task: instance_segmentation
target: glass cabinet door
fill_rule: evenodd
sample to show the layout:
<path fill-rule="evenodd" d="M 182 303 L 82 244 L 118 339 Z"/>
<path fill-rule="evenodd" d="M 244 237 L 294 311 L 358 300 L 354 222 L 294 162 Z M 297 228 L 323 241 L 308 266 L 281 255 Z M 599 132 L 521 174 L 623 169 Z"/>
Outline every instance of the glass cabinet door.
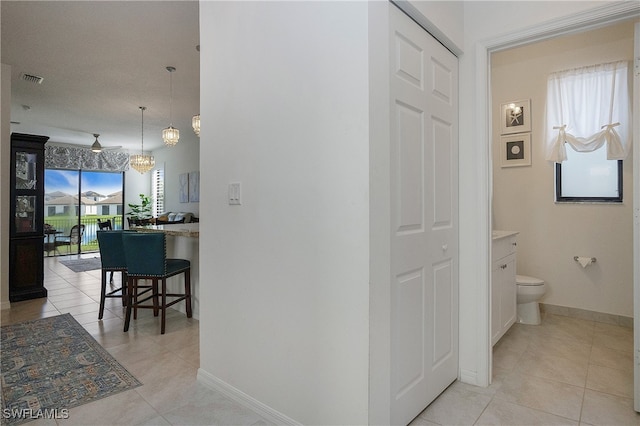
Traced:
<path fill-rule="evenodd" d="M 37 170 L 39 165 L 40 155 L 33 150 L 19 148 L 14 151 L 15 171 L 14 176 L 13 201 L 15 234 L 31 234 L 39 232 L 42 229 L 38 222 L 40 204 L 38 200 L 39 190 L 38 174 Z"/>
<path fill-rule="evenodd" d="M 16 197 L 15 204 L 15 219 L 16 233 L 30 233 L 38 231 L 36 219 L 37 215 L 37 196 L 32 196 L 21 195 Z"/>
<path fill-rule="evenodd" d="M 20 152 L 16 152 L 16 177 L 16 189 L 22 190 L 25 189 L 36 189 L 37 180 L 36 176 L 37 154 L 33 153 L 18 151 Z"/>

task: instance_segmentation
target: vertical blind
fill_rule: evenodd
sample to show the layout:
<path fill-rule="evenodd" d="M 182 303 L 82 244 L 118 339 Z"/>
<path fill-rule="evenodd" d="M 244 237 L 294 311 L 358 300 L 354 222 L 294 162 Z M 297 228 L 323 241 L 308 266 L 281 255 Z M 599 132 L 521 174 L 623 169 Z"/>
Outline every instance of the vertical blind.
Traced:
<path fill-rule="evenodd" d="M 164 212 L 164 169 L 154 169 L 152 175 L 152 196 L 154 200 L 153 207 L 153 216 L 157 217 Z"/>
<path fill-rule="evenodd" d="M 630 98 L 628 80 L 629 69 L 628 61 L 618 61 L 553 73 L 549 75 L 547 84 L 546 133 L 546 159 L 557 163 L 567 160 L 565 143 L 569 143 L 576 152 L 592 152 L 606 144 L 608 160 L 622 160 L 626 158 L 631 148 Z"/>

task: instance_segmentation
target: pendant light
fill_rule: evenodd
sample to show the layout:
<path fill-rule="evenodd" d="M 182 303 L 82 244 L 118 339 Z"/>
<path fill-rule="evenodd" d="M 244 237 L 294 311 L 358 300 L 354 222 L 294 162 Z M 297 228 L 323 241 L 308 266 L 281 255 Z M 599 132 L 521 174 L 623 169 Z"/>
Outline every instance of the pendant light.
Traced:
<path fill-rule="evenodd" d="M 144 112 L 147 108 L 143 106 L 138 107 L 141 111 L 142 118 L 141 133 L 141 151 L 140 155 L 136 154 L 130 156 L 130 166 L 142 174 L 147 172 L 152 169 L 155 165 L 155 160 L 153 156 L 144 154 L 143 142 L 144 134 Z"/>
<path fill-rule="evenodd" d="M 103 150 L 102 149 L 101 145 L 98 140 L 99 134 L 93 134 L 94 138 L 95 136 L 95 140 L 94 142 L 91 146 L 91 151 L 95 153 L 99 153 Z"/>
<path fill-rule="evenodd" d="M 199 114 L 193 116 L 192 121 L 192 127 L 195 134 L 199 137 L 200 137 L 200 114 L 198 113 Z M 200 52 L 200 45 L 197 45 L 196 48 L 197 51 Z"/>
<path fill-rule="evenodd" d="M 162 131 L 162 136 L 165 144 L 169 146 L 173 146 L 177 144 L 179 140 L 179 130 L 172 126 L 172 73 L 177 69 L 171 66 L 167 66 L 166 69 L 170 74 L 170 126 Z"/>
<path fill-rule="evenodd" d="M 200 114 L 196 114 L 198 115 L 194 115 L 192 119 L 192 127 L 195 133 L 199 138 L 200 136 Z"/>

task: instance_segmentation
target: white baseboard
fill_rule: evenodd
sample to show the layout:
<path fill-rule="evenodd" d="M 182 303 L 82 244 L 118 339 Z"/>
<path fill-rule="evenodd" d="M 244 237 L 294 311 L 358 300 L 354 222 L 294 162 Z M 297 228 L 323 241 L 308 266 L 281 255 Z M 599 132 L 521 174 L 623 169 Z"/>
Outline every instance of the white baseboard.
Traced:
<path fill-rule="evenodd" d="M 249 409 L 255 412 L 269 421 L 279 425 L 300 425 L 302 424 L 259 401 L 204 370 L 199 367 L 197 375 L 197 380 L 203 385 L 221 393 Z"/>
<path fill-rule="evenodd" d="M 477 378 L 477 372 L 463 369 L 460 370 L 460 375 L 459 380 L 464 383 L 479 386 Z"/>
<path fill-rule="evenodd" d="M 11 305 L 9 301 L 4 301 L 0 303 L 0 310 L 10 309 L 11 307 Z"/>

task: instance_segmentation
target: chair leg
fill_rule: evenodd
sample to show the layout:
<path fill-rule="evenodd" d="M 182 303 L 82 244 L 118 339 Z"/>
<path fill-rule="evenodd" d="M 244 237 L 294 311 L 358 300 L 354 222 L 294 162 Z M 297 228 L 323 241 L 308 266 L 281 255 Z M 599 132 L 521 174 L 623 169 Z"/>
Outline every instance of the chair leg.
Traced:
<path fill-rule="evenodd" d="M 133 310 L 134 320 L 137 319 L 137 302 L 139 287 L 139 280 L 136 278 L 132 287 L 129 287 L 129 291 L 133 293 L 129 300 L 132 300 L 133 305 L 134 303 Z"/>
<path fill-rule="evenodd" d="M 101 296 L 100 301 L 99 314 L 98 318 L 101 319 L 103 318 L 103 314 L 104 310 L 106 294 L 106 276 L 107 272 L 103 269 L 101 272 Z"/>
<path fill-rule="evenodd" d="M 191 291 L 191 289 L 190 268 L 185 271 L 185 293 L 186 299 L 185 297 L 186 311 L 187 317 L 190 318 L 192 317 Z"/>
<path fill-rule="evenodd" d="M 158 279 L 153 279 L 152 283 L 153 303 L 153 308 L 154 316 L 157 317 L 158 315 L 159 309 L 158 288 Z"/>
<path fill-rule="evenodd" d="M 161 334 L 165 334 L 165 330 L 166 310 L 166 279 L 164 276 L 162 279 L 162 284 L 161 305 Z"/>
<path fill-rule="evenodd" d="M 121 284 L 122 304 L 124 306 L 126 306 L 127 302 L 127 280 L 128 280 L 126 271 L 121 271 L 122 276 L 121 279 Z M 113 277 L 113 272 L 111 272 L 111 273 Z M 113 278 L 112 281 L 113 283 Z"/>
<path fill-rule="evenodd" d="M 128 276 L 127 283 L 128 290 L 127 295 L 127 299 L 128 297 L 127 303 L 125 321 L 124 328 L 124 332 L 128 332 L 130 322 L 132 306 L 134 302 L 133 298 L 134 296 L 134 289 L 133 291 L 134 283 L 133 284 L 134 278 Z"/>
<path fill-rule="evenodd" d="M 110 281 L 109 281 L 112 285 L 113 283 L 113 281 L 114 271 L 111 271 L 110 276 Z"/>

